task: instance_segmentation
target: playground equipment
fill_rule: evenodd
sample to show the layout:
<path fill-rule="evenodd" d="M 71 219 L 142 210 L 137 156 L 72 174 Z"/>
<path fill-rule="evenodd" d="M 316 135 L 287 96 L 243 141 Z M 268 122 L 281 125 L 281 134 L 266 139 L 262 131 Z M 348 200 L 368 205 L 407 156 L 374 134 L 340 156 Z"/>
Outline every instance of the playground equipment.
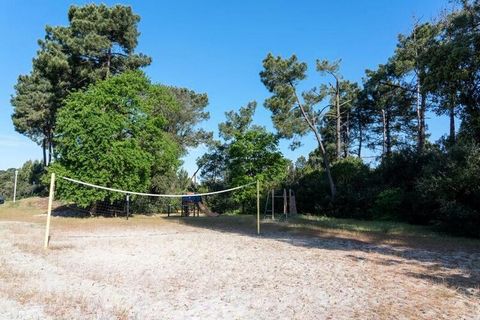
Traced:
<path fill-rule="evenodd" d="M 270 216 L 272 220 L 275 220 L 275 211 L 276 203 L 275 199 L 283 199 L 283 207 L 282 218 L 287 219 L 289 215 L 293 215 L 297 214 L 296 204 L 295 199 L 295 194 L 292 189 L 288 189 L 288 197 L 287 194 L 287 190 L 283 189 L 282 195 L 276 195 L 276 191 L 273 189 L 267 193 L 266 204 L 265 202 L 264 218 Z M 270 209 L 268 208 L 270 204 Z"/>
<path fill-rule="evenodd" d="M 182 206 L 181 215 L 184 216 L 190 216 L 190 215 L 199 217 L 200 212 L 208 216 L 218 216 L 219 214 L 211 211 L 203 202 L 201 196 L 196 195 L 192 194 L 192 195 L 182 197 Z"/>
<path fill-rule="evenodd" d="M 182 197 L 181 214 L 183 216 L 191 216 L 189 215 L 195 216 L 199 216 L 199 212 L 198 205 L 202 200 L 200 196 L 196 196 L 192 194 L 192 195 Z"/>

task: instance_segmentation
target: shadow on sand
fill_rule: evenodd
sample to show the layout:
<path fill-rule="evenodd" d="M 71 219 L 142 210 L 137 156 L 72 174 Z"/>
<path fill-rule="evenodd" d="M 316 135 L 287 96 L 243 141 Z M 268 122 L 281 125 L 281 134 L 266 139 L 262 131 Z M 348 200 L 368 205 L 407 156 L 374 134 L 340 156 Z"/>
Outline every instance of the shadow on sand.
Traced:
<path fill-rule="evenodd" d="M 204 217 L 190 218 L 183 218 L 173 217 L 167 218 L 189 226 L 208 229 L 220 232 L 233 233 L 245 236 L 259 237 L 271 239 L 302 247 L 329 250 L 339 250 L 351 253 L 346 256 L 355 261 L 366 261 L 385 266 L 415 266 L 415 268 L 406 268 L 405 275 L 453 288 L 466 295 L 480 296 L 480 241 L 459 239 L 451 237 L 430 237 L 390 235 L 386 233 L 363 233 L 345 232 L 332 230 L 310 229 L 289 224 L 269 221 L 262 222 L 261 236 L 256 234 L 256 222 L 252 216 L 222 216 L 215 218 Z M 370 253 L 378 253 L 380 258 L 372 259 L 356 255 L 357 252 Z"/>
<path fill-rule="evenodd" d="M 383 266 L 397 266 L 399 271 L 405 266 L 404 274 L 408 276 L 453 288 L 466 295 L 480 296 L 480 241 L 449 237 L 404 236 L 378 232 L 356 232 L 319 228 L 310 228 L 284 222 L 273 222 L 269 220 L 262 221 L 260 236 L 256 232 L 256 219 L 252 216 L 227 216 L 223 215 L 218 217 L 184 217 L 176 216 L 164 217 L 165 220 L 198 228 L 202 228 L 225 233 L 232 233 L 244 236 L 266 238 L 305 248 L 332 250 L 338 250 L 348 252 L 346 256 L 354 262 L 366 261 Z M 56 207 L 52 212 L 52 216 L 87 219 L 91 217 L 90 211 L 69 205 Z M 379 254 L 374 258 L 359 256 L 359 253 L 374 253 Z M 99 215 L 107 218 L 115 216 L 110 214 Z"/>

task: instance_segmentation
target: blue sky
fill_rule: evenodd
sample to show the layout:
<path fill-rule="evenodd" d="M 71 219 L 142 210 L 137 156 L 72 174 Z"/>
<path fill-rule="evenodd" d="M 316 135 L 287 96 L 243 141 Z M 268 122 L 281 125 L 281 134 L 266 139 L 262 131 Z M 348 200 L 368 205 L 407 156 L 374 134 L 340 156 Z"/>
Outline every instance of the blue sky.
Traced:
<path fill-rule="evenodd" d="M 380 0 L 358 1 L 351 0 L 323 1 L 246 0 L 242 1 L 101 1 L 107 4 L 121 3 L 132 6 L 135 12 L 141 16 L 139 45 L 137 51 L 150 55 L 154 62 L 145 70 L 153 81 L 171 85 L 187 87 L 199 92 L 206 92 L 210 100 L 210 120 L 201 126 L 216 131 L 218 123 L 224 120 L 224 112 L 245 105 L 248 101 L 255 100 L 259 103 L 254 122 L 271 128 L 270 113 L 263 108 L 263 101 L 269 95 L 259 79 L 262 59 L 270 52 L 276 55 L 288 56 L 294 53 L 311 66 L 308 83 L 312 85 L 318 84 L 322 80 L 312 71 L 316 58 L 342 59 L 342 72 L 345 79 L 360 81 L 366 68 L 371 69 L 384 62 L 393 53 L 398 33 L 408 33 L 415 17 L 426 21 L 436 17 L 444 9 L 452 6 L 447 0 Z M 28 73 L 31 69 L 31 61 L 38 47 L 37 40 L 43 37 L 45 25 L 65 25 L 67 21 L 67 9 L 72 4 L 84 4 L 98 1 L 50 1 L 40 0 L 26 1 L 0 0 L 0 37 L 3 43 L 0 55 L 0 169 L 19 166 L 27 159 L 41 159 L 41 149 L 27 138 L 15 132 L 11 120 L 12 108 L 9 101 L 18 75 Z M 281 143 L 282 150 L 288 158 L 295 159 L 300 155 L 306 155 L 316 146 L 313 137 L 306 136 L 302 147 L 293 152 L 289 150 L 287 140 Z M 449 130 L 446 119 L 431 116 L 428 122 L 431 140 L 435 140 Z M 195 159 L 207 150 L 201 147 L 191 151 L 185 159 L 184 167 L 190 172 L 195 171 Z"/>

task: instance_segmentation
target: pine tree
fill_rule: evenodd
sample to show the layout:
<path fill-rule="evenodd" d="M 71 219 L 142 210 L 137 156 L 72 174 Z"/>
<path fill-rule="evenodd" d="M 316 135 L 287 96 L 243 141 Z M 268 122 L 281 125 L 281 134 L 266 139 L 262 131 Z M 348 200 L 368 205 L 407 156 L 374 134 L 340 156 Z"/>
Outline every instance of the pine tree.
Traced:
<path fill-rule="evenodd" d="M 266 87 L 273 95 L 265 101 L 265 105 L 272 113 L 272 119 L 275 127 L 282 138 L 293 138 L 306 135 L 309 132 L 313 133 L 323 158 L 323 162 L 330 188 L 331 201 L 334 201 L 336 193 L 336 187 L 330 169 L 330 161 L 324 144 L 322 135 L 319 127 L 323 116 L 322 110 L 316 109 L 325 96 L 321 94 L 313 94 L 319 91 L 315 89 L 300 94 L 298 86 L 299 82 L 306 78 L 307 64 L 298 61 L 297 57 L 293 54 L 290 58 L 285 59 L 268 54 L 263 61 L 263 66 L 264 70 L 260 73 L 261 80 Z M 303 101 L 299 98 L 303 96 Z"/>
<path fill-rule="evenodd" d="M 135 54 L 139 34 L 137 27 L 140 17 L 134 13 L 130 7 L 118 5 L 111 7 L 104 5 L 89 4 L 84 6 L 71 6 L 68 12 L 69 25 L 65 26 L 47 26 L 45 38 L 39 41 L 40 48 L 33 60 L 32 72 L 28 75 L 20 76 L 15 87 L 16 91 L 11 101 L 14 108 L 13 120 L 16 130 L 23 133 L 36 142 L 42 144 L 44 152 L 44 164 L 49 163 L 55 151 L 53 141 L 57 111 L 61 108 L 67 96 L 72 92 L 86 88 L 94 82 L 128 70 L 134 70 L 149 65 L 152 59 L 142 54 Z M 49 150 L 48 162 L 46 154 Z"/>

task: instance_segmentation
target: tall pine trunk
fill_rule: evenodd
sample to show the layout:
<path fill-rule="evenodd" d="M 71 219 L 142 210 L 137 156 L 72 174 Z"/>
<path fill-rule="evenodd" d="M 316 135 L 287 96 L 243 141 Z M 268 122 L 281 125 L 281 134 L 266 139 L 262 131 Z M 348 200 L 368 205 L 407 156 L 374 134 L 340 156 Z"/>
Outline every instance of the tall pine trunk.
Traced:
<path fill-rule="evenodd" d="M 426 122 L 425 118 L 426 110 L 426 103 L 427 97 L 425 92 L 423 95 L 422 93 L 421 110 L 421 129 L 420 133 L 421 141 L 421 150 L 423 151 L 425 146 L 426 138 Z"/>
<path fill-rule="evenodd" d="M 324 147 L 322 139 L 319 133 L 315 127 L 314 131 L 317 142 L 321 151 L 325 169 L 327 176 L 330 188 L 331 194 L 331 201 L 333 202 L 335 199 L 336 193 L 336 189 L 332 176 L 330 168 L 330 162 L 328 158 L 328 156 Z"/>
<path fill-rule="evenodd" d="M 52 146 L 51 142 L 49 142 L 48 147 L 49 147 L 48 158 L 48 165 L 52 164 L 51 163 L 52 157 Z"/>
<path fill-rule="evenodd" d="M 50 130 L 48 134 L 48 165 L 50 165 L 52 160 L 52 156 L 53 148 L 52 143 L 53 145 L 53 134 L 51 130 Z"/>
<path fill-rule="evenodd" d="M 452 102 L 452 105 L 450 106 L 449 113 L 450 126 L 449 138 L 451 144 L 454 145 L 456 141 L 455 130 L 455 107 Z"/>
<path fill-rule="evenodd" d="M 331 203 L 335 200 L 336 193 L 336 189 L 335 184 L 333 180 L 330 168 L 330 162 L 328 156 L 324 147 L 321 135 L 317 129 L 314 122 L 308 116 L 302 103 L 301 103 L 294 86 L 291 82 L 290 85 L 293 90 L 298 106 L 300 109 L 302 116 L 307 123 L 309 128 L 313 131 L 314 134 L 321 152 L 329 184 L 331 193 Z"/>
<path fill-rule="evenodd" d="M 107 68 L 105 77 L 106 79 L 109 78 L 110 74 L 111 62 L 112 56 L 112 52 L 110 47 L 108 50 L 107 57 L 107 61 L 106 66 Z"/>
<path fill-rule="evenodd" d="M 386 120 L 385 109 L 382 109 L 382 115 L 383 133 L 382 154 L 382 158 L 385 157 L 386 153 L 386 131 L 387 133 L 386 126 Z"/>
<path fill-rule="evenodd" d="M 387 109 L 387 111 L 385 114 L 385 136 L 386 154 L 387 158 L 390 158 L 391 157 L 392 149 L 392 145 L 391 128 L 390 124 L 391 120 L 390 118 L 390 114 Z"/>
<path fill-rule="evenodd" d="M 350 136 L 350 130 L 349 121 L 350 121 L 349 117 L 349 113 L 347 113 L 346 120 L 344 124 L 345 128 L 344 134 L 345 133 L 343 146 L 344 152 L 344 156 L 346 159 L 349 155 Z"/>
<path fill-rule="evenodd" d="M 341 119 L 340 100 L 339 83 L 337 79 L 336 81 L 335 94 L 336 114 L 336 147 L 337 159 L 340 159 L 341 155 Z"/>
<path fill-rule="evenodd" d="M 425 143 L 425 123 L 426 101 L 426 94 L 424 93 L 420 93 L 419 88 L 419 86 L 417 86 L 417 99 L 418 97 L 417 106 L 417 119 L 418 123 L 417 142 L 417 149 L 418 153 L 422 153 L 424 149 Z"/>
<path fill-rule="evenodd" d="M 360 159 L 361 157 L 362 148 L 363 140 L 363 128 L 360 122 L 359 123 L 359 143 L 357 155 Z"/>
<path fill-rule="evenodd" d="M 47 154 L 46 156 L 47 150 L 46 152 L 47 146 L 47 140 L 46 142 L 47 138 L 45 136 L 42 141 L 43 160 L 43 165 L 46 166 L 47 166 Z"/>

